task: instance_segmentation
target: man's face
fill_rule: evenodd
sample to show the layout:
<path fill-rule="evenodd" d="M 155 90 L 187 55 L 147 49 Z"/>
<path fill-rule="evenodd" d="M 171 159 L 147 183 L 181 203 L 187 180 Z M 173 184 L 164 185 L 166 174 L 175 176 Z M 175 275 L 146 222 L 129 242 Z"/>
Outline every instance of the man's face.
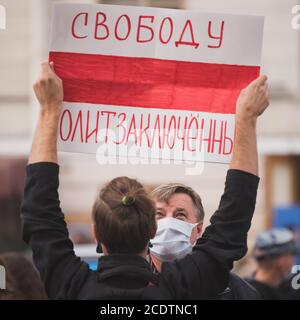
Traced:
<path fill-rule="evenodd" d="M 199 223 L 193 228 L 190 239 L 190 240 L 193 245 L 201 235 L 202 231 L 203 222 L 198 222 L 197 219 L 196 209 L 194 204 L 190 196 L 186 194 L 182 193 L 176 193 L 170 197 L 170 198 L 167 202 L 155 201 L 156 207 L 156 219 L 157 221 L 166 217 L 178 219 L 189 223 Z"/>

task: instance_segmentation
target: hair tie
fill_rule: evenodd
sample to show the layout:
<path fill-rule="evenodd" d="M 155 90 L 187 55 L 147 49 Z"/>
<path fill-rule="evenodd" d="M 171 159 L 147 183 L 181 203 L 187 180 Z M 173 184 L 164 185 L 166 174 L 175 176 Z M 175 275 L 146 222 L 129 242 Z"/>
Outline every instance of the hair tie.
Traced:
<path fill-rule="evenodd" d="M 135 201 L 134 197 L 130 196 L 124 196 L 122 199 L 122 204 L 126 206 L 128 206 L 132 205 Z"/>

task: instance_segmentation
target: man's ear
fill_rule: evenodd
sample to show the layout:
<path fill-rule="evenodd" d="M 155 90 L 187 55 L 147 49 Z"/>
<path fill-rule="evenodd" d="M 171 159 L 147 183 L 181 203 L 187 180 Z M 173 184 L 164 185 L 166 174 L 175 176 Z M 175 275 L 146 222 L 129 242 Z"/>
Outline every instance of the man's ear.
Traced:
<path fill-rule="evenodd" d="M 203 228 L 203 222 L 199 222 L 196 226 L 197 239 L 199 239 L 201 237 Z"/>

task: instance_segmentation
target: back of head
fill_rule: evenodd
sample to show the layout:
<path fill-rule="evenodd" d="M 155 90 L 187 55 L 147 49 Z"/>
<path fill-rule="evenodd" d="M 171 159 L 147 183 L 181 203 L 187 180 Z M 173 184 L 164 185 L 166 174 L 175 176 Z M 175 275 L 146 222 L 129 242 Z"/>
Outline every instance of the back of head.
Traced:
<path fill-rule="evenodd" d="M 93 206 L 92 215 L 96 230 L 96 236 L 98 241 L 105 246 L 110 254 L 131 254 L 135 255 L 143 252 L 151 238 L 153 238 L 156 232 L 155 207 L 153 202 L 141 184 L 136 180 L 125 177 L 119 177 L 108 183 L 100 192 Z"/>
<path fill-rule="evenodd" d="M 8 253 L 0 255 L 0 263 L 5 269 L 6 290 L 0 290 L 0 300 L 42 300 L 47 299 L 44 287 L 39 276 L 39 275 L 32 265 L 23 255 L 16 253 Z"/>

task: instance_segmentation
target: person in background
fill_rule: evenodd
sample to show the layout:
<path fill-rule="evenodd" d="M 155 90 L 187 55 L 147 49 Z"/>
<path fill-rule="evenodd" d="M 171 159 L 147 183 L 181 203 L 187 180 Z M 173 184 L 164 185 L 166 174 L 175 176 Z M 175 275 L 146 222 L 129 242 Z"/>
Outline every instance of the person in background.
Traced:
<path fill-rule="evenodd" d="M 38 273 L 33 266 L 22 254 L 18 253 L 10 252 L 12 253 L 5 253 L 0 255 L 0 265 L 5 268 L 5 279 L 6 285 L 4 290 L 0 290 L 0 300 L 43 300 L 48 299 L 42 282 Z"/>
<path fill-rule="evenodd" d="M 150 255 L 150 260 L 154 271 L 160 272 L 162 263 L 182 258 L 192 252 L 193 247 L 202 234 L 203 226 L 203 222 L 205 214 L 201 198 L 197 192 L 190 187 L 179 183 L 170 183 L 168 184 L 162 184 L 152 191 L 152 195 L 154 199 L 156 207 L 156 218 L 158 225 L 157 232 L 155 238 L 151 240 Z M 217 296 L 216 299 L 227 300 L 257 300 L 261 297 L 254 288 L 245 281 L 234 274 L 230 273 L 228 288 Z"/>
<path fill-rule="evenodd" d="M 253 253 L 255 259 L 257 263 L 257 267 L 252 277 L 247 279 L 247 280 L 261 295 L 264 300 L 272 300 L 289 299 L 286 286 L 286 281 L 290 274 L 292 268 L 295 262 L 295 256 L 300 253 L 299 249 L 295 243 L 293 233 L 287 229 L 279 228 L 263 232 L 258 235 L 255 242 Z M 290 294 L 294 291 L 290 286 Z"/>

